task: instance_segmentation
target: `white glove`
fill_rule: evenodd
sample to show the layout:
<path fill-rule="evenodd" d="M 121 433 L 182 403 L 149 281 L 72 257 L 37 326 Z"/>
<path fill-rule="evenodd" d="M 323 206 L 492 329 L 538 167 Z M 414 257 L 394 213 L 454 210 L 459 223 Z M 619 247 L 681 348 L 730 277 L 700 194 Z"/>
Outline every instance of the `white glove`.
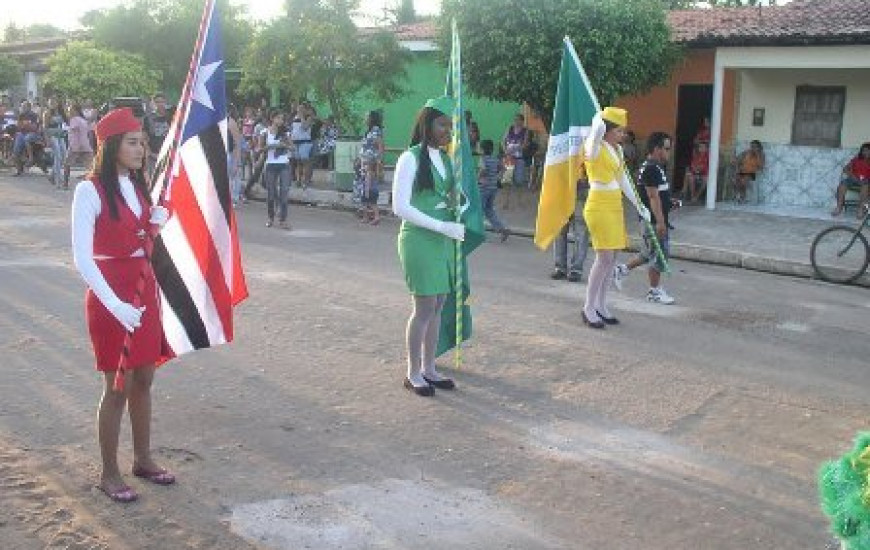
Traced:
<path fill-rule="evenodd" d="M 157 205 L 155 206 L 151 206 L 150 211 L 150 218 L 149 223 L 160 226 L 161 228 L 168 222 L 170 215 L 168 209 L 162 206 Z"/>
<path fill-rule="evenodd" d="M 128 332 L 132 332 L 141 326 L 141 316 L 147 307 L 143 306 L 137 309 L 130 304 L 119 300 L 117 303 L 108 308 L 113 315 L 124 327 Z"/>
<path fill-rule="evenodd" d="M 460 241 L 464 241 L 465 233 L 465 227 L 463 224 L 452 222 L 443 222 L 441 233 L 450 238 L 454 240 Z"/>
<path fill-rule="evenodd" d="M 651 215 L 649 210 L 642 204 L 637 204 L 637 210 L 639 215 L 642 219 L 648 223 L 652 222 L 651 221 Z"/>

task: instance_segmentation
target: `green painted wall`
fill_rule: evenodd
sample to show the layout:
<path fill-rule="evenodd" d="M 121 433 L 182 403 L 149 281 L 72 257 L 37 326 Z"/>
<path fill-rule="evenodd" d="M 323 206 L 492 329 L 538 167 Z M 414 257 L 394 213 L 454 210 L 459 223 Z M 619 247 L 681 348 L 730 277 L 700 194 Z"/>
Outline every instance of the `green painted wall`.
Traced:
<path fill-rule="evenodd" d="M 400 98 L 385 104 L 369 98 L 362 97 L 353 102 L 364 120 L 364 114 L 371 110 L 382 109 L 384 114 L 385 143 L 388 148 L 404 149 L 408 145 L 415 116 L 426 100 L 443 94 L 447 67 L 440 64 L 436 52 L 414 52 L 412 61 L 407 68 L 407 76 L 403 83 L 406 93 Z M 497 102 L 476 98 L 470 94 L 465 94 L 465 108 L 472 111 L 474 119 L 479 125 L 482 139 L 492 139 L 496 144 L 496 151 L 500 139 L 516 113 L 522 112 L 521 106 L 517 104 Z M 387 155 L 387 164 L 393 164 L 397 154 Z"/>

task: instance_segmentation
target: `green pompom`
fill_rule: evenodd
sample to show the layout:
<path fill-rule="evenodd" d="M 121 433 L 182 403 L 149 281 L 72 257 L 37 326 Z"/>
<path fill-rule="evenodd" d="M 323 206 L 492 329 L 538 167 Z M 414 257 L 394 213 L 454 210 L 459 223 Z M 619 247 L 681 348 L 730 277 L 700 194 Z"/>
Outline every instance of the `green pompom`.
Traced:
<path fill-rule="evenodd" d="M 819 470 L 819 486 L 822 509 L 831 522 L 831 532 L 847 543 L 849 550 L 870 550 L 870 508 L 865 504 L 864 496 L 868 488 L 868 464 L 858 460 L 863 452 L 870 446 L 870 432 L 863 432 L 856 436 L 853 449 L 838 459 L 824 463 Z"/>

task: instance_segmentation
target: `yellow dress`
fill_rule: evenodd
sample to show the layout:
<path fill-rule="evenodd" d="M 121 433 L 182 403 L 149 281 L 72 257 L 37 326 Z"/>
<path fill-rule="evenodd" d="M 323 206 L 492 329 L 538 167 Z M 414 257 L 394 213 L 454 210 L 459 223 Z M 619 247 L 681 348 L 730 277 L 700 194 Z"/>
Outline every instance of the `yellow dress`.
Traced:
<path fill-rule="evenodd" d="M 617 149 L 618 159 L 611 153 L 609 148 L 602 143 L 597 156 L 584 162 L 588 179 L 592 183 L 583 212 L 594 250 L 621 250 L 628 247 L 628 239 L 623 210 L 622 192 L 618 184 L 619 179 L 623 177 L 624 164 L 621 149 Z M 606 184 L 615 184 L 615 189 L 595 189 L 595 183 Z"/>

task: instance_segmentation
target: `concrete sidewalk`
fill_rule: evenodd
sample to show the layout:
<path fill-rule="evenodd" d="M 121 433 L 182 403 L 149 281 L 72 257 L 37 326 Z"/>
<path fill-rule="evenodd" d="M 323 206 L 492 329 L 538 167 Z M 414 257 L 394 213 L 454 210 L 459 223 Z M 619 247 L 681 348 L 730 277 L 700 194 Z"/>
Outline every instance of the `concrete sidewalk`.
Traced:
<path fill-rule="evenodd" d="M 731 203 L 719 203 L 716 210 L 710 211 L 701 206 L 687 206 L 672 213 L 671 253 L 672 257 L 686 260 L 737 267 L 791 276 L 810 278 L 814 276 L 809 257 L 810 247 L 814 237 L 822 230 L 834 224 L 857 225 L 853 212 L 834 219 L 824 211 L 768 206 L 738 206 Z M 534 233 L 538 194 L 531 190 L 502 190 L 496 200 L 498 214 L 513 234 L 531 238 Z M 304 193 L 298 188 L 291 188 L 291 200 L 333 208 L 356 209 L 351 193 L 336 191 L 332 182 L 332 171 L 315 170 L 312 186 Z M 640 242 L 638 223 L 630 205 L 626 203 L 627 220 L 632 246 L 636 250 Z M 389 209 L 389 183 L 391 174 L 387 174 L 381 189 L 380 203 L 385 211 Z M 870 274 L 865 274 L 855 284 L 870 288 Z M 265 190 L 257 184 L 254 188 L 255 199 L 265 199 Z M 9 170 L 0 170 L 0 176 L 12 175 Z M 28 176 L 36 176 L 38 171 L 32 170 Z M 39 175 L 39 180 L 44 181 L 44 176 Z"/>
<path fill-rule="evenodd" d="M 701 206 L 686 206 L 672 213 L 671 253 L 672 257 L 686 260 L 737 267 L 784 275 L 811 278 L 815 276 L 809 258 L 811 244 L 816 234 L 833 224 L 857 225 L 854 214 L 848 213 L 836 219 L 821 211 L 783 207 L 736 205 L 732 203 L 719 203 L 716 210 L 711 211 Z M 502 191 L 496 201 L 499 215 L 514 235 L 533 237 L 538 197 L 536 192 L 515 189 L 508 192 Z M 350 194 L 331 190 L 328 172 L 318 171 L 312 188 L 303 195 L 300 189 L 291 190 L 291 200 L 344 208 L 355 208 Z M 640 245 L 639 225 L 634 215 L 626 215 L 633 249 Z M 381 203 L 386 209 L 389 201 L 388 183 L 382 186 Z M 856 284 L 870 288 L 870 274 L 865 274 Z M 626 202 L 626 213 L 632 210 Z"/>

